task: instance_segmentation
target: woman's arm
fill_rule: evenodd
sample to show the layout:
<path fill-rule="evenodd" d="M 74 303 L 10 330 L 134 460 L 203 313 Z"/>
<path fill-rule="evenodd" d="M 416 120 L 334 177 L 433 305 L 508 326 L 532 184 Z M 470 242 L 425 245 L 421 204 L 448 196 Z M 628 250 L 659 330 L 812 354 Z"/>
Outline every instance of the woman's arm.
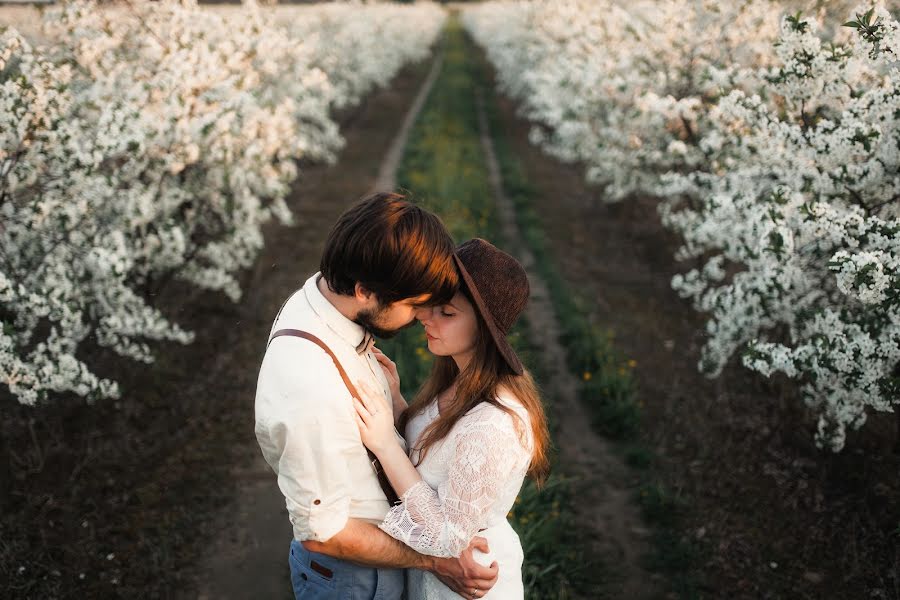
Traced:
<path fill-rule="evenodd" d="M 376 454 L 391 484 L 398 496 L 402 497 L 410 488 L 423 480 L 402 448 L 398 445 L 394 444 L 380 453 Z"/>
<path fill-rule="evenodd" d="M 443 443 L 441 454 L 448 462 L 447 479 L 440 483 L 437 490 L 433 489 L 424 481 L 418 482 L 401 496 L 402 503 L 390 509 L 380 528 L 421 553 L 437 556 L 459 556 L 479 529 L 490 524 L 488 520 L 496 502 L 512 485 L 519 489 L 530 456 L 520 444 L 509 416 L 492 408 L 465 417 Z"/>
<path fill-rule="evenodd" d="M 443 557 L 459 556 L 482 526 L 494 503 L 516 477 L 519 485 L 531 455 L 521 445 L 510 416 L 493 408 L 486 409 L 462 422 L 446 441 L 453 448 L 449 460 L 448 479 L 435 490 L 424 482 L 395 440 L 386 411 L 388 401 L 377 396 L 355 401 L 357 422 L 363 442 L 376 454 L 402 502 L 390 509 L 380 528 L 422 554 Z"/>
<path fill-rule="evenodd" d="M 397 442 L 394 432 L 394 424 L 386 401 L 381 394 L 375 393 L 365 381 L 357 383 L 362 399 L 354 399 L 354 405 L 357 412 L 355 416 L 363 443 L 376 455 L 397 495 L 402 497 L 404 493 L 422 479 L 403 449 Z"/>
<path fill-rule="evenodd" d="M 362 441 L 378 458 L 394 489 L 404 502 L 392 508 L 385 520 L 377 527 L 418 554 L 434 557 L 434 562 L 429 564 L 432 571 L 443 583 L 462 596 L 472 589 L 488 590 L 497 582 L 498 566 L 496 560 L 487 568 L 475 562 L 471 555 L 472 548 L 476 548 L 485 553 L 490 551 L 486 539 L 474 535 L 476 531 L 464 535 L 466 542 L 461 548 L 449 550 L 442 544 L 412 543 L 408 536 L 402 536 L 397 533 L 396 510 L 405 506 L 406 501 L 421 502 L 422 497 L 432 508 L 437 494 L 421 477 L 396 439 L 388 412 L 388 403 L 381 393 L 375 392 L 367 382 L 359 381 L 357 387 L 363 398 L 354 398 L 355 416 Z M 447 526 L 443 518 L 433 518 L 436 527 L 441 528 Z M 425 489 L 424 493 L 415 491 Z"/>

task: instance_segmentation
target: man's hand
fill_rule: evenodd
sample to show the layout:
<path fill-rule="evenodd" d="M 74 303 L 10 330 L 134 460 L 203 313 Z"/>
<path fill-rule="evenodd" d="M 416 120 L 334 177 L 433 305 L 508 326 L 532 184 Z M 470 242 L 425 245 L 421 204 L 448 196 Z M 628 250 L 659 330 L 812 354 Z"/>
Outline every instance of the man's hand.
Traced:
<path fill-rule="evenodd" d="M 472 555 L 472 550 L 477 549 L 485 553 L 489 553 L 489 548 L 486 538 L 475 536 L 466 550 L 462 552 L 458 559 L 450 558 L 435 558 L 433 572 L 437 578 L 454 591 L 464 598 L 479 598 L 485 595 L 495 584 L 499 575 L 499 567 L 495 560 L 488 568 L 475 561 Z"/>

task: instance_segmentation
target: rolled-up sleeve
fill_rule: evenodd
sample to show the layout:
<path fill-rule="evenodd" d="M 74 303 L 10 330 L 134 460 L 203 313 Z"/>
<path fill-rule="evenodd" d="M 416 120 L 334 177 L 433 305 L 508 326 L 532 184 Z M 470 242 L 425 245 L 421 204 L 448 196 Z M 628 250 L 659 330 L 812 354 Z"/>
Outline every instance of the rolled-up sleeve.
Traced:
<path fill-rule="evenodd" d="M 348 520 L 352 493 L 352 480 L 347 464 L 347 454 L 358 449 L 360 442 L 356 425 L 352 421 L 350 397 L 331 360 L 318 347 L 312 346 L 321 356 L 295 345 L 290 352 L 268 352 L 261 369 L 256 401 L 256 436 L 264 457 L 277 475 L 277 482 L 284 498 L 296 540 L 326 541 L 343 529 Z M 280 344 L 310 344 L 304 340 L 280 340 Z"/>

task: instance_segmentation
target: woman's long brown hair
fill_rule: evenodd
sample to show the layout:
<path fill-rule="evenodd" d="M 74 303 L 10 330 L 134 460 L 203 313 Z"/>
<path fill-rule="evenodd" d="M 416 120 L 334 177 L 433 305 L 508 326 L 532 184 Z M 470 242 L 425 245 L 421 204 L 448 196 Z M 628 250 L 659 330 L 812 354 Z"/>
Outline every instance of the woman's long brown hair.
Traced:
<path fill-rule="evenodd" d="M 487 402 L 509 414 L 513 419 L 523 446 L 528 447 L 524 421 L 515 412 L 497 400 L 498 391 L 502 388 L 519 401 L 528 412 L 532 436 L 534 442 L 532 456 L 527 474 L 540 488 L 548 477 L 550 469 L 549 456 L 550 438 L 545 414 L 539 392 L 531 375 L 526 369 L 522 375 L 515 374 L 507 364 L 492 339 L 485 323 L 476 308 L 477 329 L 474 355 L 462 374 L 451 356 L 436 356 L 431 373 L 399 420 L 399 429 L 403 433 L 411 418 L 425 409 L 428 404 L 458 380 L 456 392 L 451 402 L 424 431 L 419 446 L 421 462 L 433 444 L 445 438 L 461 417 L 480 403 Z M 475 304 L 467 288 L 461 281 L 460 289 L 475 309 Z"/>

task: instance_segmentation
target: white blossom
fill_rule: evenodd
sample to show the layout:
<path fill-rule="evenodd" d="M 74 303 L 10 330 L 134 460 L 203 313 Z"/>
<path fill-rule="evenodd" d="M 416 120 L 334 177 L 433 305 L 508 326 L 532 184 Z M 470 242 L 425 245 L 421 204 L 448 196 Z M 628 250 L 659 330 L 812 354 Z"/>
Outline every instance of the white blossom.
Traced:
<path fill-rule="evenodd" d="M 768 377 L 777 371 L 797 380 L 806 403 L 820 415 L 815 442 L 836 451 L 843 447 L 847 429 L 863 425 L 867 410 L 892 411 L 900 401 L 895 375 L 900 359 L 900 298 L 898 280 L 900 240 L 900 25 L 882 3 L 852 7 L 836 4 L 831 11 L 804 17 L 770 2 L 714 2 L 677 0 L 648 4 L 568 0 L 553 3 L 492 1 L 466 11 L 464 20 L 497 69 L 501 89 L 520 102 L 522 113 L 536 124 L 530 140 L 557 157 L 585 163 L 587 178 L 603 186 L 607 200 L 622 200 L 635 193 L 658 195 L 661 221 L 682 236 L 676 259 L 698 261 L 702 265 L 672 278 L 673 288 L 706 316 L 707 340 L 698 366 L 710 376 L 717 376 L 737 352 L 746 366 Z"/>
<path fill-rule="evenodd" d="M 252 264 L 263 245 L 262 226 L 273 219 L 286 224 L 293 219 L 284 199 L 298 173 L 296 160 L 332 161 L 343 144 L 333 112 L 356 104 L 377 85 L 384 85 L 406 63 L 426 57 L 446 15 L 436 4 L 400 5 L 339 3 L 302 7 L 259 8 L 252 3 L 224 11 L 207 10 L 188 0 L 105 6 L 79 0 L 46 9 L 40 46 L 35 46 L 11 28 L 0 28 L 0 379 L 21 402 L 32 404 L 55 392 L 71 392 L 94 399 L 119 395 L 115 382 L 97 378 L 76 355 L 87 337 L 123 356 L 150 363 L 155 340 L 190 342 L 194 337 L 154 308 L 149 292 L 169 276 L 239 299 L 238 273 Z"/>

